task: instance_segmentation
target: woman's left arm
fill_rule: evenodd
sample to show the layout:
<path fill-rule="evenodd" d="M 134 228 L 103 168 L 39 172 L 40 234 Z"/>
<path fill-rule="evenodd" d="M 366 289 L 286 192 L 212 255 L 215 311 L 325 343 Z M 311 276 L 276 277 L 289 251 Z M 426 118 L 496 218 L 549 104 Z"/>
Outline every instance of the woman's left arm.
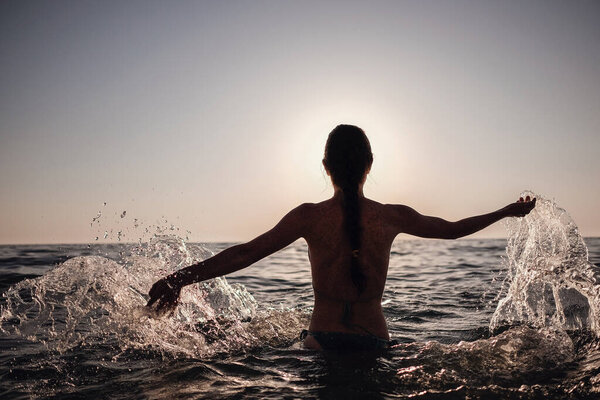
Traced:
<path fill-rule="evenodd" d="M 397 218 L 395 220 L 400 232 L 426 238 L 454 239 L 466 236 L 479 231 L 492 224 L 506 217 L 522 217 L 526 215 L 535 207 L 536 199 L 531 200 L 528 195 L 526 199 L 520 198 L 519 201 L 510 204 L 496 211 L 490 213 L 467 218 L 455 222 L 451 222 L 441 218 L 430 216 L 422 215 L 411 208 L 406 206 L 395 206 Z"/>
<path fill-rule="evenodd" d="M 290 211 L 275 227 L 249 242 L 231 247 L 203 261 L 177 271 L 155 283 L 149 291 L 150 300 L 146 306 L 153 307 L 158 312 L 176 308 L 181 288 L 188 285 L 234 272 L 249 266 L 263 258 L 285 247 L 300 238 L 304 236 L 307 218 L 307 204 L 303 204 Z"/>

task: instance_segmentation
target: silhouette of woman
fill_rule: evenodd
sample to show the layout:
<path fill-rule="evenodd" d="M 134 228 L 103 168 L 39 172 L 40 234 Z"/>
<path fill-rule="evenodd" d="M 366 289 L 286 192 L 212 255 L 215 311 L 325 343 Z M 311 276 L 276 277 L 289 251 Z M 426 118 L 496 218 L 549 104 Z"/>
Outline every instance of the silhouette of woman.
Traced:
<path fill-rule="evenodd" d="M 314 307 L 309 328 L 301 333 L 306 348 L 331 350 L 368 350 L 386 348 L 391 344 L 381 304 L 387 273 L 392 242 L 399 232 L 426 238 L 456 239 L 476 232 L 505 217 L 523 217 L 533 209 L 536 200 L 527 197 L 493 212 L 452 222 L 436 217 L 422 215 L 408 206 L 383 204 L 364 197 L 363 186 L 373 161 L 370 144 L 363 130 L 353 125 L 339 125 L 330 133 L 326 144 L 323 164 L 332 181 L 334 190 L 333 197 L 320 203 L 304 203 L 291 211 L 273 228 L 249 242 L 231 247 L 206 260 L 175 272 L 155 283 L 150 290 L 148 306 L 160 314 L 176 308 L 181 288 L 187 285 L 231 273 L 244 268 L 302 238 L 307 241 L 314 292 Z"/>

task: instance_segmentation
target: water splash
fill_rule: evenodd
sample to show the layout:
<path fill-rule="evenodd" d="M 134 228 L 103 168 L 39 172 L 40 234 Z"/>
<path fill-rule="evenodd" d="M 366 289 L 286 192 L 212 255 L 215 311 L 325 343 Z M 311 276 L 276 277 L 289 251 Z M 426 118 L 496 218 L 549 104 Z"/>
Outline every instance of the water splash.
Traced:
<path fill-rule="evenodd" d="M 443 391 L 450 387 L 506 387 L 508 392 L 514 388 L 519 393 L 530 393 L 538 380 L 561 374 L 581 358 L 573 338 L 588 340 L 587 332 L 600 336 L 600 292 L 598 267 L 589 262 L 587 248 L 572 218 L 554 202 L 531 192 L 524 192 L 521 197 L 537 197 L 536 208 L 526 218 L 512 218 L 507 221 L 509 234 L 505 262 L 508 273 L 508 285 L 490 321 L 490 330 L 497 333 L 502 328 L 509 328 L 489 338 L 455 344 L 443 344 L 435 342 L 405 344 L 398 346 L 397 351 L 402 356 L 396 378 L 404 386 Z M 584 376 L 589 382 L 582 384 L 579 378 L 573 380 L 572 390 L 582 387 L 595 391 L 597 374 L 590 381 L 589 374 Z M 598 346 L 593 339 L 590 346 Z M 597 364 L 588 362 L 591 368 Z"/>
<path fill-rule="evenodd" d="M 122 352 L 130 348 L 152 349 L 164 354 L 183 354 L 194 357 L 249 348 L 267 343 L 280 344 L 291 343 L 307 319 L 306 313 L 295 310 L 280 310 L 258 309 L 258 305 L 250 293 L 241 285 L 229 284 L 224 277 L 186 287 L 182 291 L 179 306 L 173 316 L 157 319 L 152 318 L 144 307 L 148 299 L 146 294 L 152 283 L 166 274 L 212 255 L 210 251 L 200 245 L 190 244 L 175 236 L 165 235 L 156 237 L 134 250 L 132 255 L 117 261 L 98 256 L 75 257 L 64 262 L 40 277 L 19 282 L 5 292 L 6 304 L 0 308 L 0 329 L 6 334 L 45 344 L 49 349 L 64 352 L 79 346 L 104 345 L 113 347 Z"/>
<path fill-rule="evenodd" d="M 443 389 L 450 386 L 467 385 L 473 386 L 498 385 L 509 386 L 520 385 L 524 382 L 534 383 L 537 376 L 547 376 L 552 371 L 560 371 L 569 363 L 573 361 L 575 354 L 573 343 L 565 332 L 548 328 L 536 329 L 520 326 L 508 330 L 494 337 L 470 342 L 461 342 L 457 344 L 443 344 L 433 341 L 422 343 L 412 343 L 398 346 L 398 353 L 405 353 L 411 357 L 402 358 L 396 377 L 404 386 L 426 387 L 432 389 Z"/>
<path fill-rule="evenodd" d="M 491 331 L 507 325 L 526 324 L 537 327 L 551 327 L 569 330 L 589 330 L 600 337 L 600 299 L 599 272 L 597 267 L 589 262 L 587 248 L 574 222 L 567 212 L 552 201 L 530 192 L 525 192 L 521 196 L 537 197 L 536 208 L 526 218 L 512 218 L 507 221 L 509 236 L 505 261 L 509 276 L 510 285 L 504 298 L 499 303 L 490 323 Z"/>

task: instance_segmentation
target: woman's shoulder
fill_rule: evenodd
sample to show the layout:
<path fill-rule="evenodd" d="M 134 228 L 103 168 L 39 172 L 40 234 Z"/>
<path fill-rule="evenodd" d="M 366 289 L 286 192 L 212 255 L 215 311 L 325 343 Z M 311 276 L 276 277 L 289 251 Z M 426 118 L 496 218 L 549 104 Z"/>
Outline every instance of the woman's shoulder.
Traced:
<path fill-rule="evenodd" d="M 306 202 L 301 204 L 288 213 L 296 219 L 302 221 L 303 224 L 311 226 L 318 222 L 329 221 L 332 219 L 338 218 L 342 216 L 342 209 L 336 203 L 334 199 L 330 199 L 316 203 Z"/>
<path fill-rule="evenodd" d="M 317 213 L 322 210 L 325 202 L 313 203 L 306 202 L 302 203 L 290 211 L 288 215 L 293 216 L 300 218 L 309 218 Z"/>
<path fill-rule="evenodd" d="M 330 208 L 335 205 L 333 199 L 326 199 L 328 200 L 321 201 L 316 203 L 308 202 L 303 203 L 294 209 L 295 210 L 300 213 L 310 213 L 319 212 L 326 209 Z"/>
<path fill-rule="evenodd" d="M 409 206 L 401 204 L 391 204 L 385 203 L 385 204 L 373 201 L 372 200 L 372 205 L 375 210 L 376 208 L 380 217 L 392 225 L 396 225 L 416 214 L 415 210 Z"/>
<path fill-rule="evenodd" d="M 402 214 L 407 213 L 414 212 L 414 209 L 406 205 L 400 204 L 393 204 L 385 203 L 387 204 L 378 203 L 381 208 L 387 212 L 391 214 Z"/>
<path fill-rule="evenodd" d="M 409 209 L 409 207 L 404 205 L 399 204 L 395 204 L 381 203 L 377 201 L 371 199 L 365 198 L 368 205 L 374 208 L 383 213 L 396 213 L 401 212 L 406 209 Z"/>

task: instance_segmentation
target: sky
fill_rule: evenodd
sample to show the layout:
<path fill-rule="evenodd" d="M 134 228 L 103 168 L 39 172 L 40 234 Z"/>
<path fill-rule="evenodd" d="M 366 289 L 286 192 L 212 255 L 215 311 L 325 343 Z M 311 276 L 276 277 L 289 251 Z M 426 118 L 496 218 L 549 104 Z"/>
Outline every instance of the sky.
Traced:
<path fill-rule="evenodd" d="M 174 1 L 1 1 L 0 7 L 0 243 L 76 243 L 147 240 L 154 232 L 173 233 L 197 241 L 244 241 L 263 233 L 298 203 L 323 201 L 333 194 L 321 164 L 326 136 L 339 122 L 362 126 L 371 141 L 375 162 L 365 187 L 365 195 L 383 203 L 408 204 L 420 212 L 453 220 L 495 210 L 513 201 L 526 188 L 555 201 L 571 214 L 584 236 L 600 236 L 600 166 L 600 2 L 592 1 L 255 1 Z M 505 228 L 500 222 L 473 236 L 477 237 L 506 237 Z"/>

